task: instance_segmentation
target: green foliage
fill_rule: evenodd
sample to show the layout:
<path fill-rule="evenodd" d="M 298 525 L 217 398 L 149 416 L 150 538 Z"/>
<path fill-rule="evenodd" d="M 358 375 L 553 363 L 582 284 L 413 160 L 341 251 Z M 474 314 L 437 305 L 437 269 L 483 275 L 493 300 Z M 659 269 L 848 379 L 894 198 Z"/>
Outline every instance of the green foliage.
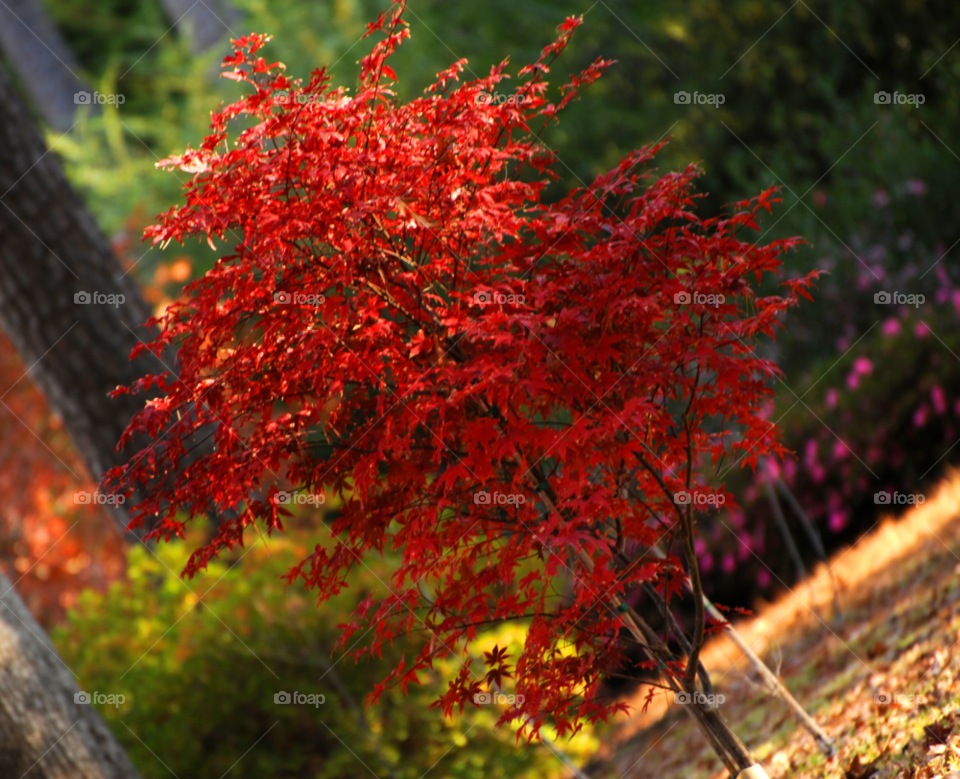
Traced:
<path fill-rule="evenodd" d="M 97 706 L 146 779 L 169 776 L 167 767 L 181 777 L 222 776 L 237 762 L 230 777 L 306 777 L 324 779 L 355 777 L 365 772 L 360 760 L 379 776 L 418 779 L 434 764 L 436 775 L 477 779 L 484 777 L 554 777 L 568 771 L 544 746 L 516 744 L 512 732 L 493 728 L 501 707 L 474 708 L 452 722 L 428 706 L 453 668 L 440 662 L 423 687 L 387 691 L 378 705 L 364 706 L 365 697 L 409 647 L 398 644 L 382 656 L 358 663 L 329 653 L 354 602 L 383 587 L 391 561 L 389 557 L 363 572 L 338 599 L 317 609 L 314 597 L 298 587 L 287 587 L 279 576 L 307 552 L 307 534 L 295 530 L 282 539 L 261 540 L 252 532 L 247 550 L 239 550 L 231 560 L 212 564 L 205 574 L 184 582 L 177 577 L 194 543 L 163 544 L 154 552 L 138 546 L 131 551 L 127 579 L 103 594 L 87 591 L 53 638 L 66 663 L 79 674 L 84 691 L 125 695 L 122 706 Z M 320 706 L 274 704 L 274 694 L 283 691 L 326 696 Z M 573 746 L 584 750 L 593 744 L 583 736 Z"/>

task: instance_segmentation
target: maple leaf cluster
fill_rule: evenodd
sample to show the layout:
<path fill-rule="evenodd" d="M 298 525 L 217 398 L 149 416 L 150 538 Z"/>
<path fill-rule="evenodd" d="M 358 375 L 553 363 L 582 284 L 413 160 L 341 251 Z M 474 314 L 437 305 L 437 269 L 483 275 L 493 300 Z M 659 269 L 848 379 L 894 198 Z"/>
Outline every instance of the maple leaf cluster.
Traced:
<path fill-rule="evenodd" d="M 568 19 L 537 62 L 520 70 L 515 102 L 484 100 L 506 76 L 504 62 L 483 78 L 459 86 L 464 60 L 441 73 L 420 99 L 398 101 L 388 57 L 408 34 L 401 1 L 369 27 L 381 39 L 363 61 L 356 94 L 332 86 L 327 70 L 315 70 L 306 86 L 256 54 L 269 39 L 256 34 L 236 40 L 227 75 L 251 87 L 248 95 L 212 115 L 212 131 L 200 148 L 162 162 L 192 172 L 184 205 L 170 210 L 146 234 L 158 244 L 195 236 L 235 246 L 160 317 L 153 351 L 178 348 L 176 374 L 148 377 L 124 392 L 160 388 L 124 436 L 146 431 L 157 440 L 131 464 L 108 474 L 115 487 L 143 490 L 131 521 L 154 523 L 153 537 L 181 536 L 188 520 L 214 512 L 222 519 L 214 539 L 194 552 L 184 572 L 192 576 L 220 552 L 242 544 L 246 527 L 279 532 L 288 513 L 275 498 L 279 490 L 323 491 L 344 501 L 325 538 L 290 574 L 329 599 L 343 588 L 346 574 L 372 553 L 399 552 L 400 561 L 382 596 L 364 599 L 343 629 L 340 647 L 361 655 L 413 630 L 428 630 L 430 644 L 383 682 L 407 685 L 439 655 L 465 657 L 463 670 L 437 704 L 448 714 L 484 688 L 514 678 L 518 703 L 502 715 L 536 732 L 548 718 L 564 732 L 623 707 L 598 696 L 601 675 L 622 661 L 623 608 L 610 607 L 645 581 L 677 593 L 686 575 L 681 558 L 642 556 L 653 545 L 691 537 L 700 506 L 675 504 L 677 491 L 723 494 L 723 485 L 698 485 L 698 463 L 780 451 L 772 427 L 759 412 L 777 368 L 752 350 L 812 279 L 786 282 L 784 296 L 758 297 L 753 288 L 795 242 L 749 243 L 759 213 L 777 202 L 772 190 L 705 220 L 696 214 L 695 167 L 658 177 L 648 167 L 661 143 L 632 152 L 614 169 L 553 204 L 540 199 L 558 160 L 539 140 L 539 131 L 611 64 L 600 59 L 562 88 L 559 102 L 550 102 L 545 77 L 580 20 Z M 512 666 L 500 649 L 488 654 L 486 675 L 475 674 L 466 651 L 481 630 L 517 618 L 528 624 L 525 647 Z"/>

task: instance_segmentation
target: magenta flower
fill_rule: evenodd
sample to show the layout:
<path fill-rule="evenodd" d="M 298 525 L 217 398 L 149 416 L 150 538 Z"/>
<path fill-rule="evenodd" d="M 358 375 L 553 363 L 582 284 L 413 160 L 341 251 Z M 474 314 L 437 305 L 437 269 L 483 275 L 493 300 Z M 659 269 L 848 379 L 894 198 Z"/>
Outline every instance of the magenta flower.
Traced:
<path fill-rule="evenodd" d="M 731 574 L 734 572 L 736 564 L 733 554 L 728 552 L 723 557 L 721 564 L 721 569 L 724 574 Z"/>
<path fill-rule="evenodd" d="M 935 411 L 939 416 L 945 413 L 947 409 L 947 403 L 944 391 L 940 386 L 934 386 L 931 392 L 931 400 Z"/>
<path fill-rule="evenodd" d="M 848 518 L 848 514 L 847 510 L 844 509 L 840 510 L 836 510 L 831 512 L 828 519 L 828 525 L 831 531 L 835 533 L 841 531 L 846 525 Z"/>
<path fill-rule="evenodd" d="M 701 573 L 708 574 L 714 569 L 714 558 L 712 554 L 708 553 L 699 558 L 699 562 Z"/>
<path fill-rule="evenodd" d="M 826 394 L 826 403 L 828 408 L 832 410 L 836 407 L 838 400 L 839 394 L 835 388 L 829 388 Z"/>
<path fill-rule="evenodd" d="M 901 324 L 899 320 L 893 317 L 891 317 L 884 321 L 882 328 L 882 332 L 885 337 L 889 337 L 898 334 L 901 329 Z M 957 310 L 960 310 L 959 306 Z"/>

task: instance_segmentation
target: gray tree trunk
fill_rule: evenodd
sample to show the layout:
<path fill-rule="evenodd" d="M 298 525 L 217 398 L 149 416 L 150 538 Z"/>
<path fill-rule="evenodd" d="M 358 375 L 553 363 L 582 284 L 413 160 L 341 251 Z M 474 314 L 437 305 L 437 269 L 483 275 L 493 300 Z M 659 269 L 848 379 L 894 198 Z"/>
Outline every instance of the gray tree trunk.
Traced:
<path fill-rule="evenodd" d="M 150 355 L 131 361 L 128 354 L 140 339 L 150 341 L 151 333 L 141 325 L 151 314 L 133 279 L 125 273 L 95 222 L 69 184 L 55 155 L 49 153 L 32 119 L 7 78 L 0 71 L 0 104 L 5 108 L 0 116 L 0 321 L 51 407 L 63 420 L 92 476 L 97 479 L 110 467 L 127 462 L 136 448 L 133 443 L 120 453 L 113 450 L 134 412 L 143 406 L 143 398 L 127 395 L 112 401 L 106 394 L 121 384 L 129 384 L 148 373 L 164 372 L 162 363 Z M 110 298 L 99 296 L 114 296 L 113 303 L 99 302 Z"/>
<path fill-rule="evenodd" d="M 231 34 L 231 28 L 239 21 L 239 14 L 228 0 L 161 0 L 161 4 L 170 20 L 177 28 L 178 32 L 186 36 L 194 53 L 199 54 L 208 50 Z"/>
<path fill-rule="evenodd" d="M 75 95 L 90 91 L 79 75 L 79 66 L 54 24 L 38 0 L 3 0 L 0 4 L 0 44 L 8 62 L 14 69 L 36 108 L 50 126 L 59 131 L 65 131 L 71 127 L 77 106 Z"/>
<path fill-rule="evenodd" d="M 0 572 L 0 776 L 12 779 L 138 779 L 139 775 L 94 707 L 76 702 L 75 696 L 79 689 L 71 671 L 64 665 L 43 629 L 34 619 L 4 575 Z"/>
<path fill-rule="evenodd" d="M 98 478 L 106 468 L 125 462 L 137 444 L 118 454 L 114 445 L 141 401 L 127 395 L 113 402 L 106 393 L 161 367 L 153 358 L 127 359 L 139 333 L 145 340 L 149 335 L 140 326 L 150 311 L 65 177 L 56 157 L 45 148 L 38 130 L 4 73 L 0 73 L 0 219 L 0 321 L 53 409 L 61 416 L 91 473 Z M 52 779 L 136 779 L 138 775 L 109 729 L 91 706 L 74 703 L 77 683 L 5 577 L 0 578 L 0 776 Z M 112 304 L 81 301 L 96 294 L 118 296 Z"/>

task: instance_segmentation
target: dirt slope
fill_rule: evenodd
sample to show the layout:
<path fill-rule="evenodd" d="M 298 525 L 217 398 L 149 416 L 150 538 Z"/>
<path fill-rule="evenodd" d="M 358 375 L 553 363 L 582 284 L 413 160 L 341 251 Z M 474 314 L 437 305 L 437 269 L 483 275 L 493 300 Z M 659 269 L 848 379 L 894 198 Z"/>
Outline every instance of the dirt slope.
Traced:
<path fill-rule="evenodd" d="M 960 768 L 960 498 L 960 472 L 944 482 L 936 493 L 896 521 L 887 516 L 857 544 L 832 556 L 829 569 L 838 584 L 839 615 L 833 605 L 834 590 L 825 565 L 812 573 L 809 582 L 758 610 L 756 616 L 737 623 L 738 630 L 773 669 L 779 666 L 784 683 L 835 741 L 840 754 L 827 762 L 808 733 L 797 725 L 784 703 L 763 693 L 746 659 L 725 636 L 710 641 L 703 657 L 718 692 L 724 694 L 723 716 L 760 759 L 771 777 L 804 777 L 945 779 Z M 648 689 L 642 688 L 632 701 L 635 711 L 584 770 L 591 779 L 726 777 L 727 773 L 679 706 L 660 693 L 645 715 L 639 712 Z"/>

